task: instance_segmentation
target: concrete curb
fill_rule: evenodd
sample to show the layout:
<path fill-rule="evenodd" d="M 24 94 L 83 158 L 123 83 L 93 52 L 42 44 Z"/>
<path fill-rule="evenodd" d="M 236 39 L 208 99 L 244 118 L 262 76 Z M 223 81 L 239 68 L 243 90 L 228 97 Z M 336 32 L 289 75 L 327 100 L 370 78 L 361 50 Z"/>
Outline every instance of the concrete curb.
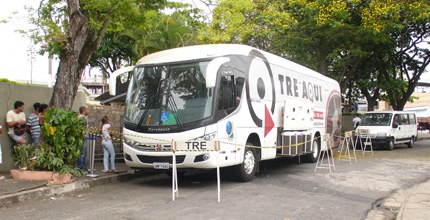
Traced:
<path fill-rule="evenodd" d="M 74 182 L 68 184 L 60 185 L 47 185 L 42 187 L 4 195 L 0 196 L 0 208 L 7 207 L 13 204 L 20 202 L 43 197 L 45 198 L 59 194 L 70 192 L 77 190 L 90 188 L 96 186 L 110 183 L 124 181 L 128 180 L 142 176 L 141 174 L 128 172 L 114 175 L 103 176 L 92 179 L 86 179 L 78 180 Z"/>

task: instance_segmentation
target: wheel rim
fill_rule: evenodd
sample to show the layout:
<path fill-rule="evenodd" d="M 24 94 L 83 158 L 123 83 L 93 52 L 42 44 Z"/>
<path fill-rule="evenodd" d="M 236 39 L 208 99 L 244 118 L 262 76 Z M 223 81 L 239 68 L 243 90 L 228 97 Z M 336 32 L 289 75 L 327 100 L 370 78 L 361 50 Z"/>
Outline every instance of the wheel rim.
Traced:
<path fill-rule="evenodd" d="M 244 161 L 244 170 L 247 174 L 251 174 L 253 172 L 255 164 L 255 157 L 252 151 L 251 150 L 247 150 L 245 154 Z"/>
<path fill-rule="evenodd" d="M 313 142 L 312 155 L 314 158 L 317 158 L 318 154 L 318 142 L 316 140 Z"/>

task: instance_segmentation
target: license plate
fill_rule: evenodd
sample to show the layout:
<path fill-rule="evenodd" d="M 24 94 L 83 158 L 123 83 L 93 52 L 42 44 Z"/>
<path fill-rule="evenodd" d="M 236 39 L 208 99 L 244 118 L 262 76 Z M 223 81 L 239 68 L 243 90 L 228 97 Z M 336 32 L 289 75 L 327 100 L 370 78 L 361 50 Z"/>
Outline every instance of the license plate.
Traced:
<path fill-rule="evenodd" d="M 169 163 L 153 163 L 154 170 L 155 169 L 168 169 L 170 168 Z"/>

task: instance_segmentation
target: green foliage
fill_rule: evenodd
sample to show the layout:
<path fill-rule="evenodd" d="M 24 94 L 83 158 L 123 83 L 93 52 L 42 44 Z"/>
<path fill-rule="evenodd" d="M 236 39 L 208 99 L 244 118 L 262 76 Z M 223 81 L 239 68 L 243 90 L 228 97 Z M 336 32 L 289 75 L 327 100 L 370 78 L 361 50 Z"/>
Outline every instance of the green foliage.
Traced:
<path fill-rule="evenodd" d="M 150 53 L 172 48 L 196 44 L 196 35 L 199 27 L 202 26 L 200 11 L 196 9 L 190 9 L 189 5 L 176 2 L 169 2 L 166 5 L 171 13 L 165 14 L 158 8 L 146 10 L 139 15 L 139 19 L 133 22 L 125 20 L 116 28 L 109 28 L 106 33 L 95 55 L 90 62 L 91 66 L 98 67 L 102 69 L 105 74 L 109 77 L 112 72 L 124 65 L 132 65 L 140 58 Z"/>
<path fill-rule="evenodd" d="M 6 78 L 0 78 L 0 82 L 3 82 L 13 84 L 21 84 L 21 83 L 14 81 L 12 81 Z"/>
<path fill-rule="evenodd" d="M 60 60 L 56 81 L 50 103 L 54 107 L 71 108 L 80 82 L 82 72 L 90 62 L 100 45 L 106 31 L 122 32 L 132 24 L 138 24 L 146 10 L 163 9 L 167 0 L 83 0 L 69 1 L 47 0 L 41 1 L 36 11 L 30 11 L 30 23 L 36 27 L 27 31 L 27 35 L 37 44 L 41 44 L 41 53 L 48 53 L 50 57 L 57 55 Z"/>
<path fill-rule="evenodd" d="M 42 131 L 42 135 L 44 142 L 35 153 L 37 165 L 40 168 L 62 173 L 80 174 L 76 166 L 77 160 L 80 154 L 80 151 L 83 145 L 85 128 L 83 120 L 78 119 L 77 113 L 71 110 L 49 108 L 45 114 L 45 124 L 41 127 Z"/>
<path fill-rule="evenodd" d="M 77 160 L 80 154 L 80 150 L 83 144 L 85 127 L 83 121 L 78 118 L 77 114 L 71 110 L 49 108 L 45 114 L 45 124 L 41 127 L 42 132 L 43 141 L 35 151 L 33 145 L 21 145 L 16 147 L 15 156 L 16 164 L 21 168 L 26 167 L 30 170 L 47 170 L 57 172 L 61 174 L 69 173 L 77 177 L 85 172 L 76 167 Z M 34 161 L 29 159 L 35 157 Z"/>
<path fill-rule="evenodd" d="M 430 62 L 430 48 L 422 46 L 429 42 L 430 25 L 430 5 L 428 0 L 406 1 L 395 0 L 391 1 L 382 0 L 366 1 L 358 0 L 344 1 L 340 0 L 326 1 L 296 0 L 285 1 L 281 0 L 259 1 L 239 0 L 220 0 L 218 5 L 214 10 L 214 17 L 211 23 L 199 37 L 207 43 L 242 43 L 257 47 L 283 56 L 333 78 L 339 82 L 344 93 L 348 90 L 348 98 L 360 93 L 368 99 L 368 103 L 373 103 L 380 98 L 380 94 L 386 94 L 394 109 L 402 109 L 415 87 L 420 77 Z"/>
<path fill-rule="evenodd" d="M 15 163 L 19 168 L 23 168 L 25 167 L 31 169 L 33 166 L 30 167 L 31 163 L 32 164 L 30 160 L 34 155 L 34 150 L 35 152 L 33 145 L 29 144 L 25 144 L 23 145 L 15 146 L 15 150 L 14 157 Z"/>

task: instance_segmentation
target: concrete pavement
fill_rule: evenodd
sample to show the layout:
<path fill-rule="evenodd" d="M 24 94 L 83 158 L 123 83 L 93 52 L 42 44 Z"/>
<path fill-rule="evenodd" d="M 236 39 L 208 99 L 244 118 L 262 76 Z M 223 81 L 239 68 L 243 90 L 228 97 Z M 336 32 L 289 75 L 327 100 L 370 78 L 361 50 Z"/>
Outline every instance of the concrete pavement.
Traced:
<path fill-rule="evenodd" d="M 79 178 L 73 183 L 62 185 L 51 185 L 46 181 L 34 181 L 14 180 L 9 177 L 0 181 L 0 208 L 10 206 L 18 202 L 41 198 L 46 198 L 80 189 L 84 189 L 99 185 L 125 180 L 141 176 L 128 168 L 124 163 L 117 163 L 117 169 L 123 172 L 117 174 L 111 173 L 104 173 L 100 172 L 102 164 L 96 164 L 96 173 L 100 177 L 94 178 L 84 176 Z M 393 194 L 387 197 L 377 201 L 373 205 L 373 209 L 368 212 L 366 219 L 378 220 L 393 219 L 401 220 L 418 219 L 430 219 L 430 179 L 424 182 L 408 189 L 399 189 Z M 430 134 L 420 134 L 418 140 L 430 139 Z M 7 176 L 7 174 L 2 174 Z"/>
<path fill-rule="evenodd" d="M 131 179 L 143 175 L 141 174 L 129 169 L 124 163 L 116 163 L 116 167 L 121 172 L 117 173 L 106 173 L 100 172 L 102 169 L 102 164 L 96 164 L 94 173 L 99 176 L 94 178 L 85 176 L 78 177 L 74 182 L 62 185 L 54 185 L 49 183 L 49 181 L 40 181 L 20 180 L 12 179 L 9 174 L 2 173 L 7 178 L 0 181 L 0 207 L 6 207 L 18 202 L 35 199 L 43 197 L 49 197 L 64 193 L 65 193 L 80 189 L 84 189 L 99 185 Z"/>

